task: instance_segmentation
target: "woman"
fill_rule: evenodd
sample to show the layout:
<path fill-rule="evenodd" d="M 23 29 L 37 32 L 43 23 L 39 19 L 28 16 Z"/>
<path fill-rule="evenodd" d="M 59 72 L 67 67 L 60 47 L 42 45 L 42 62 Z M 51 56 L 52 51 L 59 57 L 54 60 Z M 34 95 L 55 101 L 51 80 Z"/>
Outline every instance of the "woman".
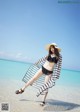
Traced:
<path fill-rule="evenodd" d="M 59 52 L 61 51 L 60 47 L 59 49 L 55 43 L 51 43 L 53 44 L 48 44 L 46 47 L 46 48 L 48 51 L 48 56 L 45 57 L 45 61 L 46 60 L 44 64 L 43 63 L 42 68 L 40 68 L 32 78 L 20 89 L 16 91 L 16 94 L 20 94 L 23 93 L 26 88 L 33 83 L 35 82 L 33 81 L 35 81 L 41 76 L 44 74 L 45 74 L 45 83 L 46 83 L 51 79 L 53 72 L 54 67 L 57 63 L 59 59 Z M 46 89 L 44 99 L 42 103 L 41 102 L 42 107 L 45 103 L 45 100 L 47 96 L 48 93 L 48 89 Z M 39 61 L 36 63 L 35 62 L 36 66 L 39 62 Z"/>

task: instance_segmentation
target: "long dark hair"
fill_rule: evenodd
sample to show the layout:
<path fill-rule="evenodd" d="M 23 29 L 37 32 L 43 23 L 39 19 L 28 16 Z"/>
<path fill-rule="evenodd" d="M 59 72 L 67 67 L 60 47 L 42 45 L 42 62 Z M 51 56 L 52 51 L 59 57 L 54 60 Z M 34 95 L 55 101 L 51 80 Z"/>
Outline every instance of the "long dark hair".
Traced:
<path fill-rule="evenodd" d="M 51 50 L 52 46 L 54 49 L 54 53 L 58 59 L 59 57 L 59 52 L 57 48 L 56 49 L 54 45 L 51 45 L 49 48 L 49 54 L 47 55 L 49 55 L 53 54 Z"/>

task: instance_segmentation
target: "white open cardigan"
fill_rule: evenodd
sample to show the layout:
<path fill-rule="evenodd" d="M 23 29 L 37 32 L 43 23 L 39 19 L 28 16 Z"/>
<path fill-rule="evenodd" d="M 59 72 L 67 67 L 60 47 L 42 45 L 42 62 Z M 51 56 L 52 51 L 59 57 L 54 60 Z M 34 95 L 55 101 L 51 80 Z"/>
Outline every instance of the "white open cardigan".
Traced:
<path fill-rule="evenodd" d="M 38 89 L 37 96 L 37 97 L 41 94 L 46 90 L 53 87 L 55 84 L 56 79 L 59 79 L 61 69 L 62 61 L 62 57 L 60 53 L 59 55 L 59 59 L 57 63 L 54 67 L 52 76 L 50 80 L 46 83 L 44 83 L 44 81 L 45 75 L 44 75 L 41 77 L 36 81 L 32 84 L 31 85 L 36 88 Z M 34 76 L 38 69 L 39 70 L 45 62 L 46 60 L 45 56 L 44 58 L 41 58 L 38 62 L 37 64 L 34 64 L 30 66 L 23 78 L 22 81 L 26 82 L 25 83 Z"/>

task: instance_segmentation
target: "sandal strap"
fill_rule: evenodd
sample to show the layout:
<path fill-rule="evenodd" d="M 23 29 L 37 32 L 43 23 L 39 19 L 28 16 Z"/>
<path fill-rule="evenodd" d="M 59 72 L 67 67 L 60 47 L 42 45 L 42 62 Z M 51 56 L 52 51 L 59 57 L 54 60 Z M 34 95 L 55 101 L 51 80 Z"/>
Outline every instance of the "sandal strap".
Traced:
<path fill-rule="evenodd" d="M 45 104 L 44 100 L 42 103 Z"/>
<path fill-rule="evenodd" d="M 45 104 L 44 100 L 43 102 L 40 103 L 41 106 L 44 106 Z"/>
<path fill-rule="evenodd" d="M 21 92 L 25 92 L 24 91 L 21 87 L 20 91 L 21 89 Z"/>
<path fill-rule="evenodd" d="M 22 87 L 21 89 L 16 91 L 16 94 L 20 94 L 24 92 L 24 90 L 22 90 Z"/>

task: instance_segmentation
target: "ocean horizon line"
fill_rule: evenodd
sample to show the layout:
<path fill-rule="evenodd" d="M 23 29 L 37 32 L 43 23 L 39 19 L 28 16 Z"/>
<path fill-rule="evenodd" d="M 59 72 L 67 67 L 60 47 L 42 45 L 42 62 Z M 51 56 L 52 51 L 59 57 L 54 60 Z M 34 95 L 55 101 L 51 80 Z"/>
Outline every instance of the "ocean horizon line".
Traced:
<path fill-rule="evenodd" d="M 14 62 L 18 62 L 28 64 L 26 63 L 34 64 L 31 62 L 21 60 L 9 59 L 4 58 L 0 58 L 0 60 L 10 61 Z"/>
<path fill-rule="evenodd" d="M 34 63 L 26 61 L 21 60 L 9 59 L 4 58 L 0 58 L 0 60 L 10 61 L 15 62 L 23 63 L 28 64 L 34 64 Z M 80 72 L 80 70 L 73 69 L 69 68 L 71 69 L 67 68 L 62 68 L 63 70 L 67 70 L 71 71 Z"/>

